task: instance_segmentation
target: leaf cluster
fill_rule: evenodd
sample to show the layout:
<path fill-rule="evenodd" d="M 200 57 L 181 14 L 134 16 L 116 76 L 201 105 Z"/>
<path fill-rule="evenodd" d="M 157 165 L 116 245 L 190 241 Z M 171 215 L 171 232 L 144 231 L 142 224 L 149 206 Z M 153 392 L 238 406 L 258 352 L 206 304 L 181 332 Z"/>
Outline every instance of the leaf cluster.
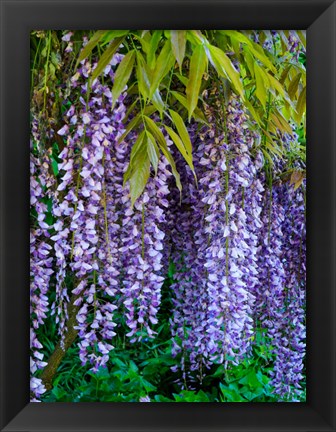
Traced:
<path fill-rule="evenodd" d="M 207 124 L 203 101 L 203 92 L 213 87 L 215 81 L 219 83 L 221 102 L 227 103 L 229 93 L 234 92 L 239 96 L 250 116 L 251 126 L 262 136 L 260 147 L 271 166 L 273 156 L 282 157 L 284 153 L 282 134 L 292 134 L 295 127 L 305 127 L 306 75 L 303 61 L 294 61 L 289 51 L 288 32 L 277 32 L 276 36 L 266 31 L 258 32 L 259 44 L 253 41 L 254 32 L 227 30 L 202 31 L 198 30 L 151 30 L 145 31 L 120 30 L 116 31 L 96 31 L 80 53 L 78 61 L 84 61 L 101 43 L 105 48 L 91 77 L 92 81 L 100 75 L 117 50 L 125 54 L 116 71 L 112 91 L 115 101 L 124 90 L 135 100 L 128 112 L 126 131 L 119 140 L 124 140 L 131 131 L 136 131 L 138 135 L 131 156 L 129 169 L 125 175 L 125 182 L 129 181 L 133 204 L 141 194 L 151 174 L 151 169 L 156 173 L 160 154 L 164 155 L 170 164 L 178 187 L 181 191 L 182 186 L 171 151 L 166 144 L 165 136 L 169 136 L 193 172 L 193 158 L 191 142 L 186 124 L 194 121 Z M 274 53 L 262 47 L 267 37 L 272 40 Z M 301 44 L 305 46 L 305 34 L 297 31 L 296 36 Z"/>

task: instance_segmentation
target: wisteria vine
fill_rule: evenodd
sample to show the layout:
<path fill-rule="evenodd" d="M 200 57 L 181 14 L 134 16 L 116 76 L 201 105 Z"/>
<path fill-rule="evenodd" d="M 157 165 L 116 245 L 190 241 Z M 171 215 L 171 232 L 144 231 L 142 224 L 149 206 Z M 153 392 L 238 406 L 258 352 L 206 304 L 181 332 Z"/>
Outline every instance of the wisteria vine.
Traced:
<path fill-rule="evenodd" d="M 31 401 L 37 401 L 46 390 L 38 372 L 47 366 L 36 332 L 48 316 L 54 316 L 62 348 L 68 329 L 70 303 L 75 306 L 77 339 L 80 359 L 83 365 L 89 364 L 92 372 L 107 366 L 118 328 L 125 325 L 130 343 L 141 343 L 143 338 L 155 337 L 162 295 L 161 291 L 169 261 L 175 266 L 174 283 L 170 286 L 173 306 L 171 313 L 172 354 L 179 362 L 172 368 L 182 389 L 192 389 L 197 381 L 202 382 L 204 372 L 214 364 L 233 365 L 252 353 L 256 332 L 261 332 L 272 349 L 275 364 L 270 381 L 282 401 L 296 401 L 300 396 L 305 347 L 305 181 L 298 189 L 275 174 L 271 182 L 264 169 L 264 157 L 258 146 L 259 136 L 249 129 L 248 116 L 238 98 L 233 96 L 221 106 L 222 125 L 215 125 L 216 111 L 204 101 L 210 127 L 191 123 L 188 130 L 192 141 L 195 172 L 199 183 L 176 150 L 175 157 L 183 186 L 182 198 L 176 188 L 167 159 L 161 155 L 156 175 L 153 171 L 143 193 L 132 207 L 129 188 L 123 181 L 136 133 L 130 133 L 124 141 L 118 140 L 126 129 L 123 121 L 128 103 L 126 90 L 114 102 L 110 89 L 116 66 L 124 57 L 117 53 L 106 67 L 102 78 L 94 81 L 90 87 L 87 79 L 96 66 L 95 61 L 83 60 L 75 76 L 71 78 L 64 89 L 65 103 L 64 123 L 57 133 L 65 143 L 58 155 L 58 176 L 52 174 L 50 151 L 42 147 L 37 113 L 32 122 L 31 161 L 31 314 Z M 71 52 L 73 46 L 69 32 L 63 39 L 68 44 L 65 52 Z M 168 147 L 173 148 L 173 143 L 166 138 Z M 297 43 L 291 40 L 294 52 Z M 53 301 L 48 303 L 52 291 Z"/>

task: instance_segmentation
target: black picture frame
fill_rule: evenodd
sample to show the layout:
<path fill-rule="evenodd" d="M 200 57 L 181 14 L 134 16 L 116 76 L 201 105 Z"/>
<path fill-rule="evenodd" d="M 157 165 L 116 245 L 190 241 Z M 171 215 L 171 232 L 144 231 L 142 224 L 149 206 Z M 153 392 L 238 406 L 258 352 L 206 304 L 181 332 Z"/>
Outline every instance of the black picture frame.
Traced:
<path fill-rule="evenodd" d="M 0 429 L 5 432 L 32 431 L 175 431 L 313 431 L 320 432 L 335 431 L 335 197 L 335 53 L 336 3 L 329 0 L 256 0 L 182 0 L 178 1 L 144 0 L 133 1 L 81 0 L 1 0 L 1 152 L 0 163 L 1 189 L 0 193 L 1 229 L 0 273 L 1 287 L 1 334 Z M 224 404 L 202 403 L 198 404 L 136 403 L 29 403 L 29 136 L 29 32 L 33 29 L 92 29 L 144 28 L 307 29 L 307 73 L 308 81 L 307 104 L 308 190 L 307 205 L 308 254 L 307 261 L 307 403 Z"/>

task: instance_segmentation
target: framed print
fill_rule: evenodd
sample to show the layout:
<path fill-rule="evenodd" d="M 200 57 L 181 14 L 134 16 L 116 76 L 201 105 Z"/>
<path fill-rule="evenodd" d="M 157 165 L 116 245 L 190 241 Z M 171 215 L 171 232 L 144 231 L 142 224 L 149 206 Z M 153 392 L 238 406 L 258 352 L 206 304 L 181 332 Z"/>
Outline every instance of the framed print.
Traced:
<path fill-rule="evenodd" d="M 5 431 L 224 430 L 288 430 L 335 431 L 335 126 L 335 1 L 174 1 L 2 1 L 1 33 L 1 430 Z"/>

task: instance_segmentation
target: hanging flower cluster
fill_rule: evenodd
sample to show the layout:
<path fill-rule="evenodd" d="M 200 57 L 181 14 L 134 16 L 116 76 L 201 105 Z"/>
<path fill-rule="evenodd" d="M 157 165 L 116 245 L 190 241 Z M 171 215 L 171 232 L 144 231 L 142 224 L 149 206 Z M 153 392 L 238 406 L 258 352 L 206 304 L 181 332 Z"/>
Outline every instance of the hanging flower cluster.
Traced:
<path fill-rule="evenodd" d="M 214 128 L 200 135 L 200 139 L 195 139 L 195 168 L 199 182 L 198 186 L 193 182 L 191 172 L 186 171 L 184 183 L 189 184 L 189 188 L 185 193 L 181 207 L 175 205 L 177 224 L 172 236 L 174 253 L 173 258 L 177 271 L 176 282 L 173 286 L 175 298 L 174 315 L 171 321 L 174 340 L 174 355 L 181 354 L 181 368 L 185 387 L 187 380 L 185 368 L 186 356 L 192 370 L 199 370 L 201 375 L 202 367 L 217 363 L 236 363 L 250 350 L 252 337 L 254 333 L 253 316 L 255 297 L 255 287 L 258 281 L 257 254 L 258 232 L 261 226 L 260 216 L 263 187 L 257 175 L 262 166 L 261 154 L 253 158 L 250 153 L 255 138 L 246 127 L 247 118 L 236 100 L 232 99 L 227 109 L 225 132 L 217 136 Z"/>
<path fill-rule="evenodd" d="M 90 363 L 94 372 L 107 363 L 109 353 L 113 348 L 116 323 L 115 310 L 124 310 L 124 318 L 129 329 L 128 336 L 132 342 L 139 340 L 145 335 L 152 337 L 155 333 L 152 328 L 157 322 L 156 316 L 161 302 L 161 287 L 164 279 L 162 268 L 165 210 L 169 204 L 165 196 L 169 193 L 167 182 L 171 175 L 166 158 L 161 157 L 158 167 L 158 173 L 150 179 L 141 197 L 132 208 L 128 185 L 123 186 L 123 176 L 127 168 L 134 135 L 126 142 L 117 142 L 125 129 L 122 122 L 126 109 L 124 102 L 126 93 L 120 95 L 112 111 L 112 95 L 109 89 L 114 75 L 114 67 L 122 60 L 122 55 L 116 54 L 104 71 L 104 82 L 96 79 L 89 90 L 86 80 L 96 65 L 84 60 L 70 83 L 72 97 L 78 97 L 80 102 L 79 109 L 69 97 L 65 117 L 65 123 L 58 133 L 67 142 L 59 156 L 59 182 L 52 196 L 52 212 L 56 221 L 52 227 L 53 233 L 45 247 L 53 252 L 55 259 L 55 300 L 51 306 L 57 325 L 63 349 L 69 314 L 70 302 L 78 309 L 76 329 L 79 337 L 79 354 L 83 364 Z M 38 208 L 37 212 L 41 221 L 44 217 L 44 208 Z M 33 177 L 32 186 L 37 181 Z"/>
<path fill-rule="evenodd" d="M 55 180 L 50 174 L 50 160 L 45 150 L 41 147 L 40 136 L 38 130 L 38 122 L 35 116 L 32 125 L 32 135 L 30 159 L 30 206 L 32 219 L 30 237 L 30 314 L 31 318 L 30 341 L 31 356 L 30 359 L 30 370 L 32 375 L 47 364 L 44 360 L 44 354 L 40 351 L 43 347 L 36 335 L 36 330 L 43 325 L 49 309 L 49 304 L 48 295 L 50 291 L 50 279 L 53 272 L 52 266 L 53 262 L 53 258 L 51 252 L 52 248 L 48 242 L 50 236 L 49 232 L 50 226 L 47 222 L 48 202 Z M 37 400 L 41 394 L 45 393 L 45 387 L 40 379 L 32 376 L 30 384 L 30 388 L 33 400 Z M 35 153 L 45 154 L 41 158 L 33 155 Z"/>
<path fill-rule="evenodd" d="M 161 287 L 164 280 L 162 272 L 162 262 L 164 246 L 163 242 L 165 234 L 162 228 L 165 222 L 165 208 L 169 205 L 166 197 L 169 193 L 167 182 L 171 174 L 168 168 L 168 162 L 163 156 L 158 167 L 158 175 L 154 178 L 150 178 L 142 195 L 132 209 L 130 199 L 125 196 L 125 217 L 122 224 L 122 245 L 119 251 L 122 255 L 123 269 L 123 283 L 122 293 L 126 322 L 130 330 L 127 334 L 131 339 L 131 343 L 141 339 L 144 331 L 147 336 L 154 336 L 151 326 L 158 323 L 156 316 L 161 302 Z"/>

